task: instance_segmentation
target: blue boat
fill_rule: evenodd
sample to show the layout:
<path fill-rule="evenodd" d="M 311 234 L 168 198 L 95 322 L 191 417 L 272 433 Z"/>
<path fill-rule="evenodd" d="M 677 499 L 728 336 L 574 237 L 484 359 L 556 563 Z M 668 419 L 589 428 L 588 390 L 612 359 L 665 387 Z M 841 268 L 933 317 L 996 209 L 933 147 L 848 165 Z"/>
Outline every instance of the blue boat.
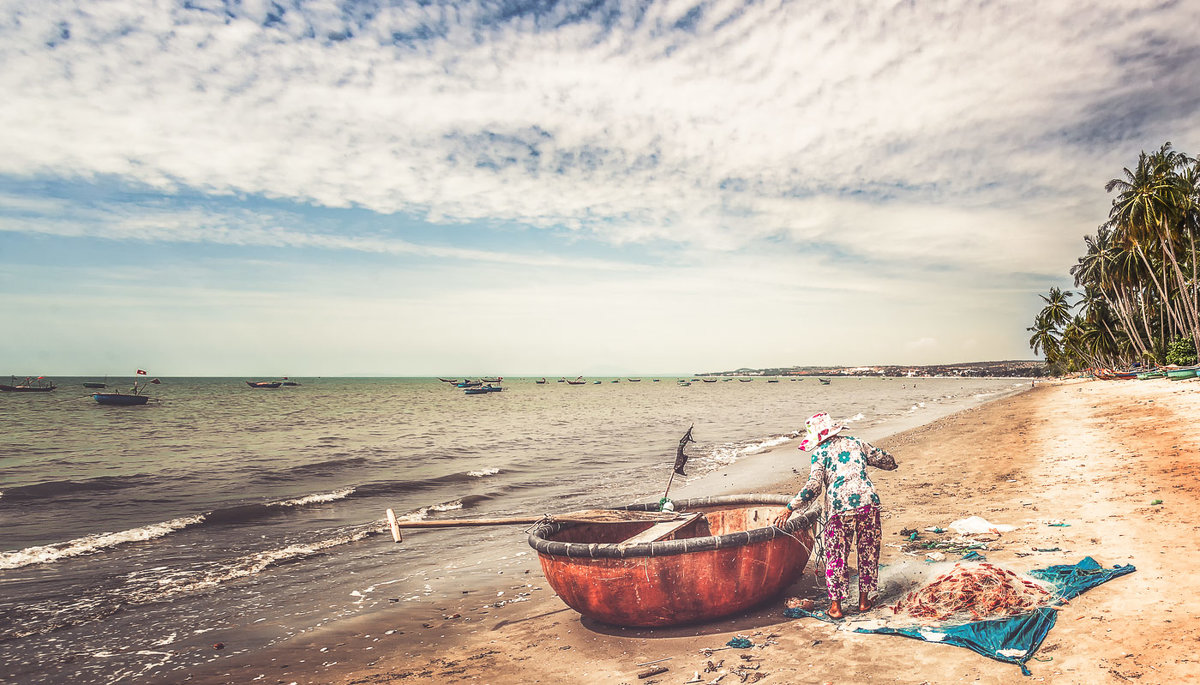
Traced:
<path fill-rule="evenodd" d="M 488 385 L 486 386 L 464 388 L 464 394 L 470 395 L 485 394 L 503 391 L 502 387 Z"/>
<path fill-rule="evenodd" d="M 149 399 L 147 395 L 133 394 L 107 393 L 96 393 L 91 396 L 98 404 L 113 406 L 132 406 L 145 405 Z"/>

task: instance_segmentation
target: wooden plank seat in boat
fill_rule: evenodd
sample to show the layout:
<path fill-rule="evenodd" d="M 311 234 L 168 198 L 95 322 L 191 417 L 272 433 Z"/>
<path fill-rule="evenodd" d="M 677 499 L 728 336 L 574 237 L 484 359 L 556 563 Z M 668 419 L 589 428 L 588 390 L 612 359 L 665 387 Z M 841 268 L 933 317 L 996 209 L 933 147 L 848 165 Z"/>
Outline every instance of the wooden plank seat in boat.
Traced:
<path fill-rule="evenodd" d="M 656 524 L 618 543 L 623 546 L 659 541 L 681 530 L 695 521 L 702 515 L 698 512 L 683 515 L 677 519 Z"/>

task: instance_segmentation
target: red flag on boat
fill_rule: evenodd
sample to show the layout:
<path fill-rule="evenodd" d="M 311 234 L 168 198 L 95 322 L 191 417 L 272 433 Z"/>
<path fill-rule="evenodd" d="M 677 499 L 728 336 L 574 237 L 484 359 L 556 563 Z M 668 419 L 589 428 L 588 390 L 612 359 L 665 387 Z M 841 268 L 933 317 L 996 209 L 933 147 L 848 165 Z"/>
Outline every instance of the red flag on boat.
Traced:
<path fill-rule="evenodd" d="M 137 375 L 147 375 L 147 372 L 144 370 L 138 369 L 136 372 Z"/>
<path fill-rule="evenodd" d="M 160 380 L 156 378 L 149 381 L 152 384 L 160 384 Z"/>

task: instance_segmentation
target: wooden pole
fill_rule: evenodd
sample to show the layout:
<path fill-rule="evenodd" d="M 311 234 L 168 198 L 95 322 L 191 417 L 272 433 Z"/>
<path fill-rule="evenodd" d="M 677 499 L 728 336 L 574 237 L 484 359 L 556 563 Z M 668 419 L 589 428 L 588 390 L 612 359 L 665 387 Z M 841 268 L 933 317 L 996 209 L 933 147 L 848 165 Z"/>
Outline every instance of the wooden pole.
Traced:
<path fill-rule="evenodd" d="M 535 523 L 543 520 L 545 516 L 519 517 L 476 519 L 456 519 L 440 521 L 410 521 L 396 520 L 395 524 L 396 528 L 424 528 L 447 527 L 481 526 L 515 524 L 526 524 Z"/>

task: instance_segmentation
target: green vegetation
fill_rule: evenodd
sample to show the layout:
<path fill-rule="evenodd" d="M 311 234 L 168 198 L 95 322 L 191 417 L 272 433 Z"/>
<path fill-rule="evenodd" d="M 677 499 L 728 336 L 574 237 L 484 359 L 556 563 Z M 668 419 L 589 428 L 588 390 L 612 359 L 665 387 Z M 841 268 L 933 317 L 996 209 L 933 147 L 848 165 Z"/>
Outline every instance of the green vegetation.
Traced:
<path fill-rule="evenodd" d="M 1122 177 L 1110 180 L 1104 188 L 1115 193 L 1108 219 L 1094 235 L 1085 237 L 1086 252 L 1070 270 L 1080 299 L 1070 302 L 1077 293 L 1053 287 L 1042 299 L 1046 305 L 1035 318 L 1029 343 L 1035 353 L 1044 353 L 1052 372 L 1060 373 L 1098 367 L 1127 368 L 1135 362 L 1193 364 L 1200 344 L 1200 304 L 1197 299 L 1198 254 L 1196 240 L 1200 225 L 1200 161 L 1176 150 L 1168 142 L 1155 152 L 1141 153 L 1134 169 L 1124 168 Z"/>

